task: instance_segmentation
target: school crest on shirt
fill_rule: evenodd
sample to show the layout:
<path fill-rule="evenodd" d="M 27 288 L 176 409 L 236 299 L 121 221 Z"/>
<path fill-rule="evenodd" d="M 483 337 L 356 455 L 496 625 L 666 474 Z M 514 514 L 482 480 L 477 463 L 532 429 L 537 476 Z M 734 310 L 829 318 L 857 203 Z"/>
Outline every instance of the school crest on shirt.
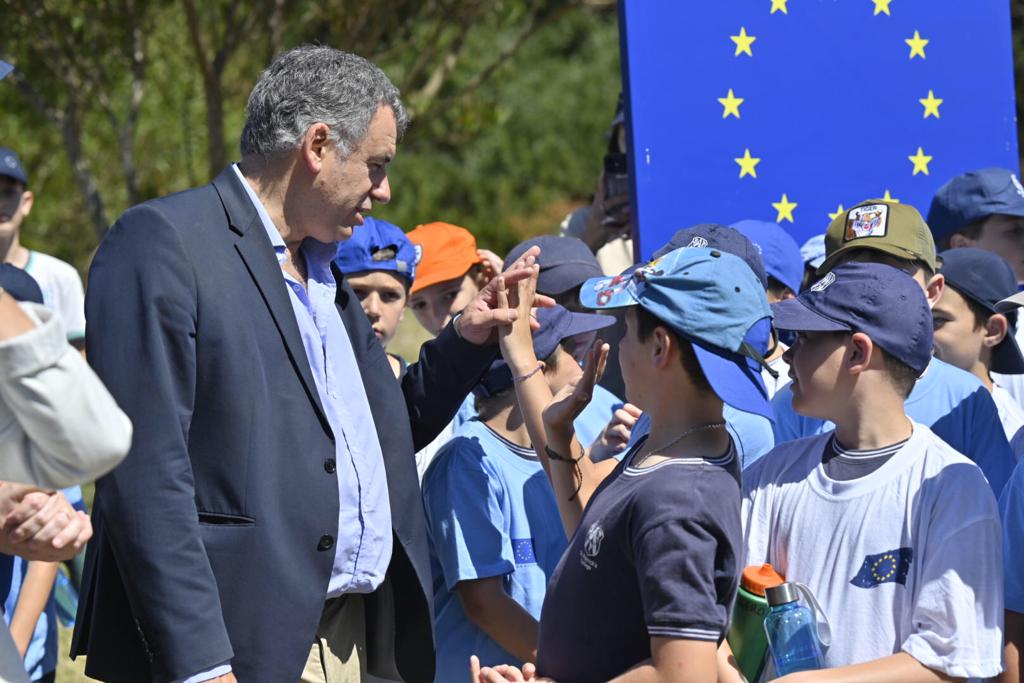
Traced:
<path fill-rule="evenodd" d="M 869 237 L 881 237 L 887 234 L 888 205 L 882 204 L 872 204 L 854 208 L 847 213 L 847 219 L 845 241 Z"/>
<path fill-rule="evenodd" d="M 589 528 L 586 534 L 583 547 L 580 553 L 580 560 L 583 567 L 589 571 L 597 567 L 596 558 L 600 551 L 604 536 L 604 532 L 599 522 L 595 522 Z"/>

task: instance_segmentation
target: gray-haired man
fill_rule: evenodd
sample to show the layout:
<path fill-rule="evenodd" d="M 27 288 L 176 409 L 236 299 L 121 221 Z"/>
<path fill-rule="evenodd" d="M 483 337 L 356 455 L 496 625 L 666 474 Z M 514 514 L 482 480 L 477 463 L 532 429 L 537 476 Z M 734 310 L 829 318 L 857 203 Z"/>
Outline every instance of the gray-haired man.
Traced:
<path fill-rule="evenodd" d="M 396 89 L 379 69 L 362 58 L 325 47 L 303 46 L 278 56 L 251 93 L 241 143 L 242 159 L 208 185 L 131 208 L 112 228 L 94 259 L 87 299 L 88 357 L 136 425 L 134 446 L 123 464 L 97 483 L 94 540 L 90 546 L 73 654 L 88 654 L 87 674 L 109 681 L 361 681 L 367 672 L 408 681 L 431 681 L 433 673 L 429 561 L 413 453 L 444 428 L 497 352 L 485 343 L 514 312 L 498 307 L 496 285 L 489 286 L 421 355 L 399 386 L 354 293 L 331 263 L 337 245 L 375 204 L 390 200 L 387 170 L 407 118 Z M 504 277 L 513 282 L 532 273 L 533 252 Z"/>

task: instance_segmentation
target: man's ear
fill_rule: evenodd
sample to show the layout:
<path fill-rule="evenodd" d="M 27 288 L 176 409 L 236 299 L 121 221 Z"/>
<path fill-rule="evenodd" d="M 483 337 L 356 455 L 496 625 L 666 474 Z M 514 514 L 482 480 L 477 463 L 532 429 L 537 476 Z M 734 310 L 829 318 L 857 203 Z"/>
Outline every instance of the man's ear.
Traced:
<path fill-rule="evenodd" d="M 943 274 L 939 273 L 932 276 L 928 281 L 925 287 L 925 292 L 928 302 L 929 308 L 933 308 L 941 298 L 945 287 L 945 282 Z"/>
<path fill-rule="evenodd" d="M 850 374 L 859 374 L 868 369 L 871 363 L 872 359 L 876 354 L 877 350 L 869 336 L 861 332 L 857 332 L 851 335 L 850 342 L 850 347 L 848 352 L 846 361 L 847 369 Z"/>
<path fill-rule="evenodd" d="M 1009 324 L 1007 318 L 1002 314 L 995 313 L 989 317 L 984 326 L 985 334 L 983 340 L 984 347 L 993 348 L 1003 341 L 1009 331 Z"/>
<path fill-rule="evenodd" d="M 316 174 L 320 172 L 327 154 L 333 149 L 334 144 L 329 135 L 330 129 L 325 123 L 317 122 L 310 126 L 304 135 L 301 150 L 302 157 L 306 167 L 311 173 Z"/>

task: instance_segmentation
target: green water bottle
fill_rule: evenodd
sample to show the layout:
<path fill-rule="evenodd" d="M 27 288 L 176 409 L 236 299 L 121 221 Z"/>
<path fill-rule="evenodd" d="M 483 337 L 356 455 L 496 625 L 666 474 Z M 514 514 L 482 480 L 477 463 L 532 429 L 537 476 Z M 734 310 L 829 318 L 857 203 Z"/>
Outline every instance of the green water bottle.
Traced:
<path fill-rule="evenodd" d="M 783 584 L 786 580 L 767 563 L 760 566 L 747 566 L 742 574 L 727 639 L 740 670 L 747 680 L 754 683 L 759 679 L 765 663 L 768 643 L 764 627 L 764 620 L 770 609 L 765 594 L 767 588 Z"/>

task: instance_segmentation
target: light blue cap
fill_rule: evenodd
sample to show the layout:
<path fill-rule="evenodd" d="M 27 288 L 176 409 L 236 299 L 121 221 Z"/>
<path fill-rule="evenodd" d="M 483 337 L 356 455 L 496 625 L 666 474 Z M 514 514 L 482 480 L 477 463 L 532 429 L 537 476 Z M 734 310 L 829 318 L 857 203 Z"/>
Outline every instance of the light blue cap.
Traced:
<path fill-rule="evenodd" d="M 741 220 L 731 226 L 747 237 L 759 251 L 767 274 L 777 280 L 796 294 L 800 291 L 804 270 L 804 263 L 799 246 L 790 234 L 783 227 L 773 222 L 757 220 Z"/>
<path fill-rule="evenodd" d="M 693 344 L 695 354 L 712 388 L 722 401 L 737 409 L 774 419 L 767 392 L 761 376 L 771 337 L 771 312 L 762 283 L 743 259 L 730 253 L 708 248 L 680 248 L 637 268 L 617 276 L 590 279 L 581 287 L 580 300 L 584 307 L 601 310 L 639 305 Z"/>
<path fill-rule="evenodd" d="M 805 265 L 817 269 L 824 263 L 827 255 L 825 244 L 825 234 L 811 236 L 800 248 L 800 252 Z"/>

